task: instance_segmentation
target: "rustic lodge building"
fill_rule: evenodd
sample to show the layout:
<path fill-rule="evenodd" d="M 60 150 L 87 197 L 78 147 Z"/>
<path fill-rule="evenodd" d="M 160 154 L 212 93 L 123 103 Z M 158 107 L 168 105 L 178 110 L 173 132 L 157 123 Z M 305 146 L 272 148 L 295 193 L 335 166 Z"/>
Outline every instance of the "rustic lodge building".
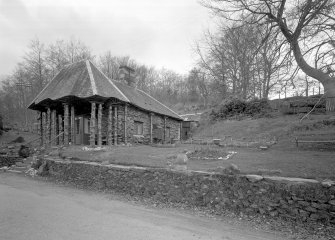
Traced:
<path fill-rule="evenodd" d="M 41 92 L 36 97 L 28 107 L 33 110 L 39 111 L 39 120 L 41 140 L 41 145 L 67 145 L 71 144 L 96 146 L 107 145 L 112 145 L 132 143 L 138 143 L 149 144 L 157 142 L 165 143 L 180 140 L 181 125 L 182 119 L 178 114 L 148 94 L 141 90 L 136 88 L 132 80 L 127 84 L 107 78 L 91 61 L 84 60 L 67 66 L 59 72 Z M 134 71 L 126 66 L 120 69 L 129 77 Z"/>

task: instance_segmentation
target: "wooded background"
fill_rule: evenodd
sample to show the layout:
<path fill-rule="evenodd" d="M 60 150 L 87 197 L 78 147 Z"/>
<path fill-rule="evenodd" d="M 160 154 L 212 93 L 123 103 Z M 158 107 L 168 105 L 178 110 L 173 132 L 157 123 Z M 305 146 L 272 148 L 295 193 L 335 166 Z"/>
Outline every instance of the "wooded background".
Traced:
<path fill-rule="evenodd" d="M 32 125 L 36 118 L 36 114 L 32 111 L 26 109 L 29 104 L 51 79 L 66 65 L 84 59 L 89 59 L 95 64 L 111 79 L 119 80 L 119 65 L 126 65 L 135 69 L 136 73 L 137 87 L 147 92 L 160 101 L 180 112 L 187 112 L 190 105 L 196 105 L 198 109 L 205 109 L 219 103 L 230 97 L 236 97 L 244 100 L 278 98 L 293 96 L 304 96 L 323 93 L 323 86 L 330 96 L 335 83 L 334 76 L 334 38 L 335 2 L 330 0 L 314 1 L 310 0 L 300 1 L 272 1 L 268 0 L 256 2 L 247 0 L 203 0 L 202 5 L 212 11 L 218 23 L 216 30 L 206 30 L 201 39 L 195 39 L 191 47 L 196 56 L 194 66 L 188 73 L 183 75 L 168 69 L 160 69 L 142 64 L 129 56 L 115 56 L 110 50 L 101 55 L 96 55 L 83 41 L 76 39 L 62 39 L 46 45 L 37 38 L 31 40 L 24 55 L 11 74 L 2 77 L 0 95 L 0 111 L 6 124 L 16 124 L 20 126 Z"/>

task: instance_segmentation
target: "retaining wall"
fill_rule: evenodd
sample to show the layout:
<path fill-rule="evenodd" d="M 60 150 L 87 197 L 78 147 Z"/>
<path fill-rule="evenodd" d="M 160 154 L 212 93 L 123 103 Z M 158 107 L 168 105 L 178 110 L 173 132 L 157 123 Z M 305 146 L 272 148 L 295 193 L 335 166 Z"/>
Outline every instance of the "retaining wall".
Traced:
<path fill-rule="evenodd" d="M 323 184 L 315 180 L 293 179 L 287 179 L 275 177 L 264 178 L 260 176 L 248 175 L 228 175 L 191 171 L 178 172 L 173 170 L 112 165 L 102 165 L 95 163 L 46 159 L 46 165 L 50 175 L 63 180 L 74 182 L 79 185 L 88 186 L 98 189 L 110 189 L 117 192 L 150 198 L 159 201 L 176 203 L 181 202 L 191 206 L 196 206 L 208 208 L 220 214 L 228 210 L 239 213 L 268 215 L 301 220 L 309 220 L 321 221 L 335 224 L 335 186 L 330 184 Z"/>

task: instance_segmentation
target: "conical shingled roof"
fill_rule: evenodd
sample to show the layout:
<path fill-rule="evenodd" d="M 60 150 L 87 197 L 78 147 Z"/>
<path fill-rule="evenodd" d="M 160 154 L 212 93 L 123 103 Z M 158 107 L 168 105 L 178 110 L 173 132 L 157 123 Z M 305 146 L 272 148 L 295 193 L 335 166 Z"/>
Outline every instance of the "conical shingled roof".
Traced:
<path fill-rule="evenodd" d="M 96 67 L 90 61 L 86 60 L 71 64 L 61 70 L 41 92 L 37 96 L 27 108 L 36 109 L 36 106 L 46 100 L 58 100 L 69 96 L 73 96 L 84 99 L 90 98 L 97 96 L 108 99 L 112 97 L 139 107 L 146 110 L 168 116 L 181 120 L 181 117 L 175 112 L 146 93 L 122 83 L 113 81 L 107 77 Z"/>
<path fill-rule="evenodd" d="M 118 98 L 122 101 L 129 102 L 129 101 L 116 87 L 111 81 L 105 76 L 89 61 L 79 61 L 81 62 L 74 63 L 66 67 L 59 72 L 51 81 L 37 96 L 29 107 L 30 107 L 34 104 L 38 104 L 43 101 L 47 99 L 55 100 L 60 99 L 67 96 L 75 96 L 81 98 L 88 98 L 94 96 L 99 96 L 107 98 L 112 97 Z"/>

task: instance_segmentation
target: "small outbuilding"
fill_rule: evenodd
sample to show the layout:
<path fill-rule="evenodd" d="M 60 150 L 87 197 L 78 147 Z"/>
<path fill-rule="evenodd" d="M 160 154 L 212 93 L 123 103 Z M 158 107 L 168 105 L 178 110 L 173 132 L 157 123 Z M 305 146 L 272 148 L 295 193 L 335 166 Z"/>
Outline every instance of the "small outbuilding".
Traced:
<path fill-rule="evenodd" d="M 188 113 L 190 114 L 184 114 L 179 116 L 183 118 L 183 119 L 181 131 L 181 138 L 182 140 L 186 140 L 192 137 L 192 131 L 197 127 L 198 127 L 201 116 L 202 113 Z"/>
<path fill-rule="evenodd" d="M 182 118 L 172 110 L 145 92 L 135 87 L 132 80 L 127 84 L 110 79 L 101 72 L 91 61 L 84 60 L 67 66 L 59 72 L 41 92 L 37 95 L 28 108 L 34 110 L 39 111 L 39 126 L 41 138 L 41 144 L 62 145 L 74 144 L 83 145 L 100 146 L 104 144 L 111 145 L 134 143 L 132 142 L 147 144 L 157 142 L 169 142 L 180 140 L 180 135 Z M 127 67 L 122 70 L 127 72 L 129 68 Z"/>

